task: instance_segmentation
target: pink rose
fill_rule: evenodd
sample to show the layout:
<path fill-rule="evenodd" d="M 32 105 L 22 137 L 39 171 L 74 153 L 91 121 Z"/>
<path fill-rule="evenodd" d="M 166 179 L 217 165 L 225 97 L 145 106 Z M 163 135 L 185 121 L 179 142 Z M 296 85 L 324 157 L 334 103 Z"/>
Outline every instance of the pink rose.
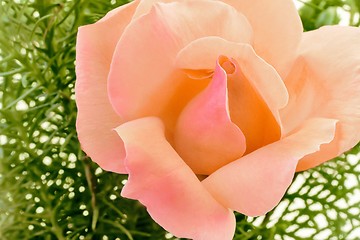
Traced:
<path fill-rule="evenodd" d="M 251 216 L 263 215 L 280 201 L 291 182 L 296 170 L 304 170 L 318 165 L 340 154 L 354 146 L 360 139 L 360 28 L 331 26 L 303 34 L 301 21 L 291 0 L 222 0 L 137 0 L 110 12 L 97 23 L 79 28 L 76 64 L 77 77 L 76 98 L 78 109 L 77 128 L 79 139 L 85 152 L 105 170 L 129 174 L 129 179 L 121 193 L 124 197 L 140 200 L 154 220 L 176 236 L 197 239 L 227 240 L 233 237 L 235 226 L 233 210 Z"/>

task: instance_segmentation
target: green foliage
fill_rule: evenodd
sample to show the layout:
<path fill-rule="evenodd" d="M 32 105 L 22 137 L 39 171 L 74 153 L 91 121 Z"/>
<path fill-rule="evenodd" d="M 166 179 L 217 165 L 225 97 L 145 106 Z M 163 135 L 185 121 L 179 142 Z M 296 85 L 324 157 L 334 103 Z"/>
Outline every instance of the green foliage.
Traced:
<path fill-rule="evenodd" d="M 80 0 L 75 1 L 59 0 L 2 0 L 0 4 L 0 206 L 0 239 L 163 239 L 171 237 L 149 217 L 144 207 L 138 202 L 121 198 L 119 193 L 127 176 L 104 172 L 81 152 L 75 130 L 76 108 L 74 100 L 74 90 L 75 74 L 74 70 L 76 33 L 79 26 L 94 22 L 110 10 L 124 3 L 123 1 L 94 0 L 90 1 Z M 237 234 L 235 239 L 313 239 L 321 239 L 318 235 L 326 231 L 328 239 L 348 239 L 359 230 L 360 177 L 359 147 L 355 147 L 347 156 L 342 156 L 315 169 L 299 174 L 280 205 L 264 217 L 249 218 L 237 213 Z M 328 1 L 314 0 L 306 3 L 300 12 L 306 29 L 310 30 L 327 23 L 333 24 L 339 21 L 338 8 L 345 8 L 351 15 L 350 24 L 359 26 L 359 20 L 356 16 L 360 8 L 360 1 Z M 300 232 L 305 229 L 313 229 L 310 236 Z"/>
<path fill-rule="evenodd" d="M 335 25 L 340 23 L 341 17 L 341 13 L 345 13 L 349 15 L 349 22 L 346 24 L 353 26 L 360 26 L 360 20 L 359 16 L 360 8 L 360 0 L 313 0 L 307 1 L 299 0 L 300 3 L 301 1 L 304 5 L 299 11 L 303 24 L 305 30 L 313 30 L 325 25 Z"/>

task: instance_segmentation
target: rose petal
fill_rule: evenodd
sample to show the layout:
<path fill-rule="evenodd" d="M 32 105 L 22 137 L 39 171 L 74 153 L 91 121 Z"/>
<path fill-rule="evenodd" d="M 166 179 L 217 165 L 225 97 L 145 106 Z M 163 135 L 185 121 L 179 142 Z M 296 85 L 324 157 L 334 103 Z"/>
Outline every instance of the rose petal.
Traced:
<path fill-rule="evenodd" d="M 303 57 L 299 57 L 293 67 L 287 78 L 285 79 L 285 83 L 289 93 L 289 99 L 288 103 L 285 108 L 280 110 L 280 116 L 282 121 L 283 127 L 283 133 L 286 137 L 286 135 L 291 132 L 304 122 L 312 113 L 313 109 L 317 109 L 321 107 L 321 105 L 325 104 L 326 100 L 324 97 L 327 95 L 326 91 L 320 91 L 323 86 L 319 82 L 313 81 L 307 77 L 309 74 L 305 64 Z"/>
<path fill-rule="evenodd" d="M 190 18 L 187 16 L 182 19 L 186 25 L 190 25 L 188 29 L 193 29 L 197 25 L 201 25 L 204 27 L 201 29 L 197 28 L 195 32 L 204 31 L 212 31 L 219 25 L 221 26 L 218 30 L 224 31 L 230 33 L 228 36 L 232 35 L 234 36 L 229 38 L 239 39 L 240 37 L 242 43 L 252 43 L 252 30 L 250 24 L 241 12 L 236 13 L 231 5 L 227 6 L 228 9 L 231 9 L 230 13 L 221 13 L 223 7 L 213 7 L 216 5 L 220 6 L 223 5 L 221 1 L 194 0 L 188 0 L 179 4 L 185 6 L 181 11 L 187 15 L 190 13 Z M 172 0 L 147 0 L 145 1 L 141 1 L 134 15 L 134 19 L 149 13 L 152 7 L 157 3 L 166 3 L 173 6 L 173 10 L 168 12 L 170 15 L 179 10 L 178 6 L 179 2 Z M 199 15 L 204 15 L 199 17 L 204 20 L 195 23 L 194 25 L 195 21 L 190 20 L 194 17 L 189 9 L 193 9 L 203 4 L 207 4 L 206 9 L 210 9 L 205 11 L 201 11 L 206 8 L 199 9 L 197 13 Z M 233 15 L 234 18 L 230 21 L 228 21 L 229 15 Z M 180 33 L 186 33 L 185 29 L 180 29 Z M 206 36 L 215 36 L 213 34 L 203 35 Z M 229 40 L 231 40 L 223 35 L 219 35 L 224 37 Z M 216 25 L 211 25 L 210 23 L 214 23 Z M 180 24 L 174 24 L 175 27 Z M 222 22 L 226 23 L 222 26 L 220 25 L 224 23 Z M 197 38 L 192 38 L 193 40 Z M 188 6 L 184 5 L 184 3 Z"/>
<path fill-rule="evenodd" d="M 152 218 L 169 231 L 179 237 L 195 239 L 216 239 L 220 240 L 227 239 L 231 239 L 234 233 L 235 223 L 235 219 L 233 213 L 219 204 L 203 187 L 196 176 L 178 155 L 165 138 L 164 133 L 164 127 L 160 119 L 154 117 L 150 117 L 132 121 L 124 124 L 117 128 L 116 130 L 125 143 L 126 153 L 126 166 L 129 173 L 129 179 L 122 191 L 122 196 L 138 200 L 145 205 Z"/>
<path fill-rule="evenodd" d="M 163 3 L 155 4 L 148 14 L 136 18 L 127 28 L 119 42 L 115 51 L 109 78 L 109 93 L 112 104 L 117 113 L 128 120 L 150 115 L 159 116 L 178 87 L 182 84 L 182 80 L 174 76 L 174 62 L 177 52 L 187 44 L 195 39 L 207 36 L 219 36 L 232 41 L 249 42 L 251 38 L 251 30 L 243 16 L 237 13 L 235 9 L 221 2 L 207 1 L 193 1 L 175 2 L 167 4 Z"/>
<path fill-rule="evenodd" d="M 209 175 L 222 166 L 242 156 L 246 148 L 245 137 L 239 128 L 231 121 L 228 109 L 227 84 L 227 74 L 220 64 L 224 65 L 230 61 L 224 57 L 216 62 L 215 72 L 212 81 L 206 89 L 190 102 L 181 114 L 176 128 L 175 137 L 175 143 L 176 149 L 179 154 L 192 169 L 197 174 Z"/>
<path fill-rule="evenodd" d="M 259 55 L 274 67 L 284 79 L 286 77 L 296 57 L 296 51 L 301 39 L 301 35 L 303 30 L 302 24 L 296 8 L 292 0 L 275 0 L 271 1 L 265 0 L 254 0 L 250 1 L 246 0 L 221 0 L 230 6 L 234 7 L 239 13 L 245 15 L 254 31 L 254 47 L 258 55 Z M 173 2 L 170 0 L 147 0 L 141 2 L 134 17 L 138 17 L 149 12 L 152 5 L 157 2 Z"/>
<path fill-rule="evenodd" d="M 224 2 L 234 7 L 248 19 L 253 30 L 254 38 L 254 48 L 257 54 L 260 56 L 273 66 L 283 78 L 285 78 L 291 67 L 296 56 L 296 51 L 301 39 L 301 35 L 303 31 L 302 24 L 296 8 L 292 0 L 251 0 L 221 0 Z"/>
<path fill-rule="evenodd" d="M 252 84 L 257 90 L 261 96 L 267 103 L 276 119 L 280 122 L 278 110 L 287 105 L 289 96 L 288 95 L 286 87 L 282 80 L 273 67 L 260 58 L 254 51 L 250 45 L 228 41 L 222 38 L 214 36 L 209 36 L 194 40 L 181 50 L 179 52 L 176 57 L 176 66 L 181 69 L 204 70 L 213 69 L 213 64 L 220 55 L 226 56 L 230 58 L 234 58 L 239 64 L 239 70 L 248 77 Z"/>
<path fill-rule="evenodd" d="M 220 37 L 214 36 L 207 36 L 202 38 L 199 38 L 191 42 L 178 52 L 175 61 L 176 67 L 181 69 L 190 70 L 213 70 L 214 66 L 214 62 L 221 56 L 225 56 L 235 58 L 241 57 L 241 49 L 239 53 L 239 48 L 243 48 L 243 44 L 228 41 Z"/>
<path fill-rule="evenodd" d="M 244 16 L 231 6 L 227 5 L 220 1 L 206 0 L 195 0 L 193 1 L 188 1 L 165 3 L 160 2 L 155 5 L 162 19 L 166 21 L 167 28 L 171 31 L 181 47 L 185 46 L 196 39 L 208 36 L 218 36 L 229 41 L 252 44 L 252 29 L 248 21 Z"/>
<path fill-rule="evenodd" d="M 278 111 L 286 105 L 288 101 L 288 93 L 285 84 L 282 82 L 280 77 L 272 66 L 268 64 L 261 58 L 255 53 L 251 46 L 245 44 L 238 48 L 238 54 L 235 58 L 240 66 L 241 72 L 248 79 L 259 94 L 266 102 L 278 123 L 280 120 Z"/>
<path fill-rule="evenodd" d="M 328 143 L 333 139 L 335 130 L 336 120 L 332 119 L 312 119 L 304 123 L 300 130 L 279 141 L 263 147 L 225 166 L 214 173 L 204 180 L 203 184 L 212 194 L 215 198 L 225 206 L 249 216 L 257 216 L 262 215 L 269 211 L 278 204 L 292 180 L 298 160 L 306 155 L 317 151 L 321 144 Z"/>
<path fill-rule="evenodd" d="M 107 77 L 113 52 L 116 44 L 124 29 L 130 21 L 139 1 L 135 1 L 114 10 L 97 23 L 81 27 L 79 29 L 76 48 L 76 71 L 77 79 L 75 87 L 76 99 L 78 110 L 77 121 L 76 125 L 79 140 L 84 151 L 96 162 L 103 168 L 107 170 L 122 173 L 126 172 L 122 162 L 124 155 L 123 143 L 112 130 L 115 127 L 122 123 L 121 119 L 113 110 L 108 99 L 107 90 Z"/>
<path fill-rule="evenodd" d="M 305 157 L 299 163 L 297 170 L 305 170 L 337 156 L 356 145 L 360 139 L 360 53 L 360 28 L 348 27 L 332 26 L 305 33 L 303 39 L 300 49 L 300 55 L 302 56 L 303 66 L 293 70 L 295 73 L 286 80 L 286 84 L 290 92 L 291 100 L 292 104 L 287 107 L 281 115 L 287 123 L 287 127 L 288 131 L 297 126 L 299 120 L 317 116 L 329 118 L 338 119 L 336 135 L 335 139 L 329 144 L 322 146 L 321 151 Z"/>
<path fill-rule="evenodd" d="M 282 134 L 281 130 L 282 124 L 279 115 L 279 110 L 286 105 L 288 98 L 287 90 L 282 80 L 273 67 L 269 65 L 255 54 L 254 50 L 249 45 L 243 45 L 242 48 L 238 48 L 238 55 L 236 58 L 240 70 L 232 75 L 229 79 L 229 102 L 231 118 L 236 125 L 240 127 L 246 137 L 247 149 L 247 153 L 280 139 Z"/>
<path fill-rule="evenodd" d="M 141 1 L 133 17 L 133 19 L 135 19 L 143 15 L 144 15 L 148 14 L 153 6 L 157 3 L 170 3 L 175 1 L 173 0 L 144 0 L 142 1 Z"/>
<path fill-rule="evenodd" d="M 188 70 L 210 69 L 212 67 L 210 62 L 214 60 L 221 54 L 234 58 L 238 64 L 238 71 L 230 76 L 228 81 L 230 114 L 233 121 L 242 130 L 246 137 L 247 147 L 247 152 L 250 152 L 262 146 L 280 139 L 281 133 L 281 122 L 279 114 L 279 110 L 287 104 L 288 98 L 287 90 L 282 80 L 273 67 L 257 56 L 251 46 L 244 44 L 231 42 L 218 37 L 205 37 L 196 40 L 190 43 L 178 53 L 176 60 L 176 65 L 180 68 Z"/>

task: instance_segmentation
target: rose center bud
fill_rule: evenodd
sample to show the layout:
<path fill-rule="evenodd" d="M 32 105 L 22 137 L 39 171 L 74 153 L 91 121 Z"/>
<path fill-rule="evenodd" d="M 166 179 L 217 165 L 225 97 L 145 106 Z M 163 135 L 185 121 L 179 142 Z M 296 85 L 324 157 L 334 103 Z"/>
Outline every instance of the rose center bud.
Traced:
<path fill-rule="evenodd" d="M 228 58 L 224 56 L 220 56 L 219 59 L 220 66 L 223 68 L 228 75 L 235 73 L 236 69 L 236 67 L 234 63 Z"/>
<path fill-rule="evenodd" d="M 220 55 L 217 59 L 212 78 L 207 87 L 188 103 L 182 112 L 177 122 L 174 138 L 175 142 L 175 149 L 196 174 L 208 175 L 225 165 L 261 147 L 278 140 L 281 136 L 281 129 L 264 96 L 269 97 L 258 90 L 258 85 L 265 80 L 262 75 L 260 70 L 264 71 L 263 67 L 258 65 L 254 67 L 246 61 L 250 54 L 244 54 L 243 58 L 238 57 L 235 59 Z M 265 69 L 266 74 L 271 70 Z M 258 61 L 259 65 L 264 62 Z"/>
<path fill-rule="evenodd" d="M 193 99 L 190 101 L 181 114 L 178 120 L 175 132 L 175 149 L 196 174 L 208 175 L 225 165 L 237 159 L 243 155 L 246 149 L 246 139 L 240 128 L 231 121 L 230 116 L 228 102 L 228 88 L 227 90 L 228 75 L 235 73 L 236 69 L 235 61 L 233 62 L 226 57 L 221 56 L 217 60 L 212 79 L 206 88 Z"/>

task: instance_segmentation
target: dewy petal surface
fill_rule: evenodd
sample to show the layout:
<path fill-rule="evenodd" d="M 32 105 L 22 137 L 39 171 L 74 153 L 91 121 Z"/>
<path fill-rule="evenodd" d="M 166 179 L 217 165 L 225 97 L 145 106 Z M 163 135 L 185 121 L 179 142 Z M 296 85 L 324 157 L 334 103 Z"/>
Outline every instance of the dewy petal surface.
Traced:
<path fill-rule="evenodd" d="M 301 76 L 301 85 L 296 77 L 287 79 L 286 84 L 290 92 L 292 105 L 285 109 L 283 115 L 284 121 L 291 123 L 291 127 L 296 127 L 297 119 L 304 119 L 316 116 L 338 119 L 336 135 L 335 139 L 329 144 L 322 146 L 320 151 L 306 157 L 300 161 L 297 170 L 305 170 L 337 156 L 356 145 L 360 139 L 360 40 L 360 28 L 351 27 L 328 26 L 304 34 L 300 49 L 300 54 L 303 68 L 293 75 Z M 291 130 L 289 125 L 287 130 Z"/>
<path fill-rule="evenodd" d="M 116 48 L 109 76 L 109 93 L 112 104 L 117 113 L 128 120 L 151 115 L 159 116 L 167 103 L 182 83 L 181 79 L 171 76 L 174 72 L 174 63 L 177 52 L 190 42 L 198 38 L 206 36 L 220 36 L 231 41 L 246 42 L 251 42 L 251 28 L 246 19 L 233 8 L 221 2 L 211 1 L 183 1 L 185 2 L 158 3 L 146 14 L 136 18 L 126 29 Z"/>
<path fill-rule="evenodd" d="M 222 1 L 234 7 L 241 13 L 245 15 L 253 29 L 254 39 L 253 45 L 256 53 L 273 66 L 284 79 L 289 71 L 297 54 L 296 50 L 300 42 L 303 29 L 301 21 L 296 8 L 292 0 L 226 0 Z"/>
<path fill-rule="evenodd" d="M 122 196 L 133 199 L 137 199 L 146 206 L 151 217 L 167 230 L 178 237 L 189 238 L 197 240 L 213 239 L 214 240 L 231 240 L 234 233 L 235 227 L 235 218 L 232 212 L 218 203 L 202 185 L 190 168 L 183 161 L 165 138 L 164 133 L 164 126 L 159 118 L 149 117 L 131 121 L 120 126 L 116 130 L 125 143 L 126 153 L 126 165 L 129 175 L 129 179 L 122 191 Z"/>
<path fill-rule="evenodd" d="M 214 75 L 212 80 L 208 87 L 191 101 L 180 115 L 177 125 L 175 135 L 175 148 L 180 155 L 196 174 L 208 175 L 230 162 L 242 156 L 246 148 L 245 138 L 241 130 L 231 121 L 228 107 L 227 84 L 227 74 L 220 64 L 221 58 L 216 63 Z M 229 59 L 223 57 L 224 64 L 228 63 Z"/>
<path fill-rule="evenodd" d="M 328 143 L 333 139 L 335 131 L 336 120 L 332 119 L 311 119 L 302 125 L 301 129 L 285 138 L 261 148 L 221 168 L 212 174 L 202 182 L 203 184 L 214 197 L 225 206 L 249 216 L 256 216 L 263 215 L 277 205 L 285 193 L 293 178 L 298 160 L 306 155 L 317 151 L 321 144 Z"/>
<path fill-rule="evenodd" d="M 75 93 L 78 112 L 76 125 L 79 140 L 84 151 L 96 162 L 103 168 L 110 171 L 121 173 L 126 172 L 122 162 L 124 155 L 123 143 L 112 129 L 122 123 L 121 119 L 113 110 L 108 99 L 107 90 L 107 77 L 113 52 L 115 48 L 116 44 L 124 29 L 130 21 L 135 11 L 138 1 L 133 2 L 116 9 L 109 13 L 101 20 L 94 24 L 80 27 L 77 38 L 76 53 L 76 71 L 77 79 L 75 87 Z"/>

